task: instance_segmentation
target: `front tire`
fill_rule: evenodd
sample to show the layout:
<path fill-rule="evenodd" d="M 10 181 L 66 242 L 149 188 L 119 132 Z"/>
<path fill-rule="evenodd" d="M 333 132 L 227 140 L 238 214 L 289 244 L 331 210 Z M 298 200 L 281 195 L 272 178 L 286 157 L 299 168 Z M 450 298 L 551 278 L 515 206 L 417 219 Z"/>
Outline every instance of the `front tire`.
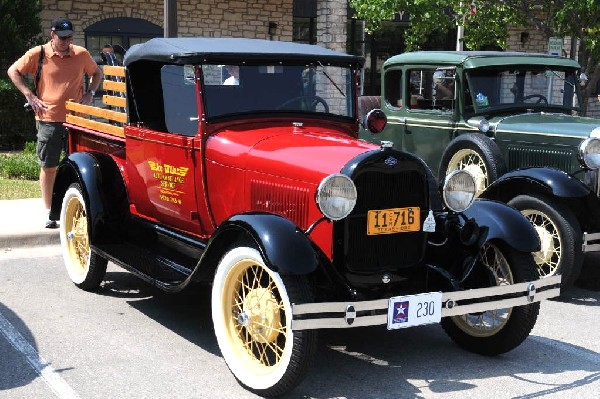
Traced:
<path fill-rule="evenodd" d="M 471 173 L 475 180 L 476 184 L 476 196 L 478 196 L 494 181 L 499 177 L 506 172 L 506 166 L 500 151 L 496 143 L 489 138 L 481 134 L 464 134 L 456 138 L 449 144 L 444 153 L 440 162 L 439 177 L 441 182 L 451 172 L 455 170 L 465 170 Z"/>
<path fill-rule="evenodd" d="M 540 251 L 533 253 L 540 277 L 546 277 L 561 274 L 561 284 L 566 287 L 571 286 L 577 278 L 581 270 L 584 258 L 582 250 L 582 233 L 575 215 L 569 208 L 549 198 L 541 196 L 520 195 L 509 201 L 508 205 L 512 206 L 518 210 L 528 219 L 535 229 L 540 239 L 541 247 Z"/>
<path fill-rule="evenodd" d="M 451 339 L 462 348 L 475 353 L 491 356 L 507 352 L 515 348 L 525 340 L 535 325 L 539 311 L 539 302 L 526 305 L 483 312 L 443 318 L 441 323 L 444 330 Z M 517 251 L 502 242 L 485 243 L 480 253 L 480 264 L 487 269 L 487 273 L 494 279 L 497 286 L 536 280 L 535 265 L 531 254 Z"/>
<path fill-rule="evenodd" d="M 247 389 L 257 394 L 268 397 L 283 395 L 293 389 L 304 377 L 314 356 L 316 348 L 316 331 L 292 331 L 291 326 L 292 317 L 291 310 L 291 303 L 304 303 L 312 301 L 312 294 L 304 278 L 300 276 L 282 276 L 268 268 L 257 250 L 246 247 L 237 247 L 226 253 L 218 265 L 212 289 L 212 317 L 217 341 L 226 363 L 238 382 Z"/>
<path fill-rule="evenodd" d="M 97 289 L 106 274 L 107 260 L 92 251 L 90 246 L 87 208 L 79 184 L 72 184 L 67 190 L 63 199 L 60 216 L 60 238 L 63 256 L 68 274 L 75 285 L 84 290 L 89 291 Z"/>

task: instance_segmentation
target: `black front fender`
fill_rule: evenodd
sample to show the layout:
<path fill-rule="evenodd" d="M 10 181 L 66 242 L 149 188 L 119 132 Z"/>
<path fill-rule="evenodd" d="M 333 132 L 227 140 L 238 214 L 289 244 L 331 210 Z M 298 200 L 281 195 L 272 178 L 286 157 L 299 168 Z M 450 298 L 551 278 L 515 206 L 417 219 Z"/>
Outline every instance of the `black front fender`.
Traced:
<path fill-rule="evenodd" d="M 527 252 L 532 252 L 540 250 L 540 244 L 538 235 L 529 221 L 519 212 L 513 208 L 499 202 L 478 199 L 467 210 L 462 213 L 469 218 L 473 218 L 478 225 L 488 227 L 488 232 L 487 241 L 494 239 L 499 239 L 504 241 L 518 251 Z"/>
<path fill-rule="evenodd" d="M 222 248 L 233 240 L 250 240 L 260 252 L 267 266 L 272 270 L 282 274 L 307 274 L 317 269 L 319 262 L 318 250 L 300 228 L 284 217 L 266 213 L 245 213 L 233 216 L 221 224 L 211 238 L 208 244 L 206 257 L 215 260 L 214 255 L 222 256 L 222 250 L 214 252 L 215 247 Z"/>
<path fill-rule="evenodd" d="M 581 198 L 593 194 L 587 186 L 575 178 L 560 170 L 549 168 L 534 167 L 528 168 L 520 169 L 506 173 L 491 184 L 481 195 L 482 198 L 495 199 L 499 200 L 503 202 L 507 202 L 517 195 L 534 191 L 551 196 L 563 198 Z"/>

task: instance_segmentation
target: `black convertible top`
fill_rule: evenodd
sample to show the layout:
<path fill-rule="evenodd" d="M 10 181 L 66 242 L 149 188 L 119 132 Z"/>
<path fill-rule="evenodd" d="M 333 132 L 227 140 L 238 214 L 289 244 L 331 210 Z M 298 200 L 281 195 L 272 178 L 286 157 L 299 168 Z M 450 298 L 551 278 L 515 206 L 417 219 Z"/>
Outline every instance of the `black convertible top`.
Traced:
<path fill-rule="evenodd" d="M 153 61 L 179 65 L 209 62 L 236 63 L 247 61 L 275 61 L 279 62 L 294 61 L 319 61 L 325 63 L 346 63 L 363 65 L 364 57 L 350 55 L 327 49 L 319 46 L 292 42 L 274 41 L 259 39 L 235 38 L 155 38 L 143 43 L 132 46 L 126 53 L 124 61 L 125 67 L 137 61 Z"/>

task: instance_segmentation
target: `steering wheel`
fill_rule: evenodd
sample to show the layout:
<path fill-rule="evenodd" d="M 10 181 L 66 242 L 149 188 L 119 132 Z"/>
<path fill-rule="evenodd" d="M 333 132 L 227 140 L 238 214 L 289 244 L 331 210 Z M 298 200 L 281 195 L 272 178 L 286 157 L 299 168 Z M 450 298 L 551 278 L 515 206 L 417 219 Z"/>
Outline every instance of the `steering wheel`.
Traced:
<path fill-rule="evenodd" d="M 279 110 L 282 109 L 288 105 L 296 102 L 305 101 L 308 103 L 304 103 L 311 108 L 317 107 L 316 106 L 319 102 L 324 106 L 325 113 L 329 113 L 329 107 L 327 103 L 323 98 L 316 95 L 305 95 L 301 96 L 297 96 L 286 101 L 280 105 L 275 109 Z"/>
<path fill-rule="evenodd" d="M 537 98 L 539 99 L 535 102 L 536 104 L 543 103 L 548 104 L 548 101 L 546 97 L 540 94 L 531 94 L 524 97 L 523 97 L 522 101 L 525 102 L 523 101 L 530 99 Z"/>

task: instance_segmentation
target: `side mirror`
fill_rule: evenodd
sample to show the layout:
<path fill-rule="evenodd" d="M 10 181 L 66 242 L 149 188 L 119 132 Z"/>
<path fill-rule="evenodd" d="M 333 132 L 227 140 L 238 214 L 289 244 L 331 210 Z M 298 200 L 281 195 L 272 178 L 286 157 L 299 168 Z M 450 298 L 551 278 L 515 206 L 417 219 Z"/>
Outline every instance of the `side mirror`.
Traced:
<path fill-rule="evenodd" d="M 367 113 L 364 119 L 363 123 L 363 127 L 372 133 L 375 134 L 379 133 L 383 131 L 387 123 L 387 118 L 384 112 L 380 109 L 373 109 Z"/>

